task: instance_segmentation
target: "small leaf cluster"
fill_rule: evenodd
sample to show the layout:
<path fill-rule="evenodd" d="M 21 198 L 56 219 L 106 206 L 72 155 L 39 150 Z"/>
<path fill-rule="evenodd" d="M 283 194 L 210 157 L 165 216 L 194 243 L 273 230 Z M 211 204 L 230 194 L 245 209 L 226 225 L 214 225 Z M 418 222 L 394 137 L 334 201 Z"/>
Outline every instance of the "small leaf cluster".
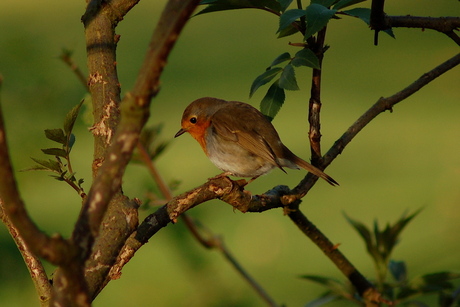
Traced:
<path fill-rule="evenodd" d="M 302 39 L 305 43 L 297 44 L 304 48 L 293 56 L 286 52 L 277 57 L 265 72 L 258 76 L 252 83 L 249 96 L 251 97 L 259 87 L 275 79 L 261 101 L 260 110 L 270 121 L 276 116 L 285 101 L 285 90 L 299 90 L 295 74 L 295 67 L 304 66 L 320 70 L 320 63 L 317 56 L 312 50 L 312 45 L 315 41 L 313 37 L 328 24 L 331 19 L 339 19 L 338 15 L 357 17 L 369 25 L 370 21 L 370 8 L 362 8 L 344 9 L 366 0 L 312 0 L 306 8 L 302 8 L 301 1 L 297 1 L 298 8 L 288 9 L 293 0 L 202 0 L 200 4 L 207 6 L 196 15 L 219 11 L 241 9 L 260 9 L 279 16 L 278 38 L 284 37 L 298 33 L 302 33 Z M 276 67 L 278 64 L 289 61 L 284 67 Z M 384 31 L 394 37 L 391 28 Z M 324 48 L 321 53 L 328 48 Z"/>
<path fill-rule="evenodd" d="M 439 272 L 426 274 L 409 279 L 406 265 L 404 261 L 391 260 L 391 254 L 394 248 L 399 241 L 399 237 L 402 231 L 405 227 L 421 210 L 409 215 L 403 214 L 401 218 L 393 225 L 387 224 L 384 229 L 380 229 L 377 221 L 374 222 L 373 230 L 369 229 L 366 225 L 345 215 L 346 219 L 358 233 L 365 243 L 367 251 L 371 257 L 375 265 L 377 277 L 375 281 L 377 288 L 385 297 L 397 305 L 408 306 L 429 307 L 424 303 L 415 299 L 417 297 L 429 294 L 438 294 L 438 305 L 443 307 L 452 306 L 460 306 L 460 287 L 456 289 L 452 281 L 460 279 L 460 273 L 456 272 Z M 349 282 L 342 282 L 332 278 L 322 276 L 310 275 L 303 275 L 302 278 L 312 281 L 321 285 L 328 289 L 322 296 L 306 304 L 307 307 L 321 306 L 333 301 L 346 300 L 362 305 L 360 298 Z M 392 275 L 389 279 L 387 275 Z"/>
<path fill-rule="evenodd" d="M 66 182 L 83 197 L 85 194 L 82 185 L 85 179 L 77 179 L 71 165 L 70 155 L 72 148 L 75 143 L 75 136 L 72 131 L 80 109 L 83 103 L 83 99 L 79 104 L 74 107 L 65 117 L 63 128 L 49 129 L 44 130 L 46 138 L 61 145 L 60 147 L 54 147 L 40 150 L 45 154 L 54 157 L 51 159 L 43 160 L 45 159 L 30 158 L 38 164 L 23 171 L 38 170 L 52 171 L 54 174 L 50 176 L 57 180 Z"/>
<path fill-rule="evenodd" d="M 256 78 L 252 83 L 249 96 L 251 97 L 259 87 L 273 81 L 261 102 L 260 110 L 270 121 L 276 116 L 285 101 L 285 90 L 299 90 L 294 69 L 303 66 L 320 70 L 320 62 L 318 57 L 328 49 L 326 47 L 313 53 L 315 41 L 314 36 L 326 26 L 331 19 L 339 19 L 338 15 L 357 17 L 369 24 L 370 18 L 370 8 L 356 8 L 349 10 L 344 9 L 366 0 L 313 0 L 303 9 L 301 1 L 297 1 L 297 8 L 289 9 L 293 0 L 203 0 L 200 4 L 207 6 L 196 15 L 219 11 L 241 9 L 260 9 L 279 16 L 279 26 L 277 30 L 278 37 L 285 37 L 298 33 L 302 34 L 302 43 L 292 44 L 303 48 L 292 57 L 288 52 L 283 53 L 274 60 L 267 70 Z M 284 66 L 279 68 L 278 64 L 289 62 Z M 391 29 L 385 31 L 393 36 Z"/>
<path fill-rule="evenodd" d="M 299 51 L 292 58 L 289 52 L 286 52 L 277 57 L 271 64 L 264 73 L 260 75 L 254 80 L 250 90 L 250 98 L 255 93 L 257 89 L 271 81 L 276 77 L 278 77 L 270 87 L 261 102 L 261 112 L 269 118 L 270 120 L 274 118 L 283 104 L 285 99 L 285 90 L 300 90 L 296 80 L 294 67 L 306 66 L 319 69 L 319 61 L 316 55 L 309 49 L 306 48 Z M 287 62 L 287 64 L 283 67 L 277 67 L 281 64 Z"/>

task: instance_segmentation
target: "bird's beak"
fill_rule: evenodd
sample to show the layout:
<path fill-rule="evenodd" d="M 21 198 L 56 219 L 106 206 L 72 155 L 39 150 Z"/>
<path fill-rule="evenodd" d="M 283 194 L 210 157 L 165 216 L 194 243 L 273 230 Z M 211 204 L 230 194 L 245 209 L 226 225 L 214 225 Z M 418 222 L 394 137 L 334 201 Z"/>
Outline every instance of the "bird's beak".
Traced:
<path fill-rule="evenodd" d="M 186 132 L 188 131 L 182 128 L 175 134 L 174 138 L 175 136 L 175 138 L 185 133 Z"/>

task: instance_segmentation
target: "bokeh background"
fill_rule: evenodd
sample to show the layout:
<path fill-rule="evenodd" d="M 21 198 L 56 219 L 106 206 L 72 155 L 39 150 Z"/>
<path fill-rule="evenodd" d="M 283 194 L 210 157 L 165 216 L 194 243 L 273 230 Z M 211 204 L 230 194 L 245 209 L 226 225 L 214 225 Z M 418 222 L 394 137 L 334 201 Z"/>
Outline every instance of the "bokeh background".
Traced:
<path fill-rule="evenodd" d="M 369 225 L 376 219 L 383 225 L 395 221 L 405 212 L 425 208 L 403 233 L 393 259 L 407 261 L 410 276 L 446 270 L 460 270 L 460 187 L 460 89 L 460 71 L 458 66 L 394 108 L 394 112 L 382 114 L 360 133 L 326 171 L 342 185 L 335 189 L 321 181 L 302 203 L 304 212 L 334 243 L 339 243 L 343 253 L 370 279 L 374 276 L 373 266 L 359 237 L 345 220 L 344 213 Z M 54 146 L 44 136 L 43 129 L 61 127 L 65 114 L 85 96 L 85 91 L 73 74 L 58 58 L 62 48 L 73 50 L 75 60 L 86 73 L 84 30 L 80 20 L 85 8 L 85 1 L 24 1 L 2 0 L 0 4 L 0 72 L 4 78 L 1 94 L 12 158 L 17 171 L 33 165 L 30 157 L 44 158 L 39 149 Z M 252 99 L 247 98 L 251 82 L 283 51 L 294 53 L 299 49 L 289 46 L 288 42 L 300 42 L 300 36 L 276 39 L 277 17 L 266 12 L 254 10 L 238 10 L 194 17 L 186 27 L 170 57 L 162 79 L 162 90 L 152 104 L 150 124 L 165 123 L 161 140 L 170 140 L 178 129 L 183 109 L 194 99 L 205 96 L 245 101 L 257 107 L 268 87 L 261 88 Z M 361 20 L 345 18 L 330 22 L 327 37 L 328 50 L 324 63 L 322 126 L 324 152 L 368 108 L 381 96 L 389 96 L 407 86 L 421 75 L 457 53 L 459 47 L 445 36 L 430 30 L 394 29 L 396 40 L 381 33 L 379 46 L 372 45 L 373 34 Z M 93 304 L 100 306 L 264 306 L 261 301 L 219 253 L 203 249 L 179 222 L 162 230 L 145 245 L 125 268 L 121 279 L 111 282 Z M 331 262 L 278 210 L 257 214 L 241 214 L 220 201 L 200 205 L 189 212 L 215 233 L 221 235 L 232 252 L 245 267 L 278 302 L 299 307 L 324 292 L 321 287 L 299 278 L 300 274 L 315 274 L 344 279 Z M 30 213 L 41 228 L 48 233 L 70 234 L 80 207 L 80 199 L 73 190 L 43 172 L 16 172 L 20 190 Z M 131 88 L 142 61 L 151 34 L 166 1 L 140 1 L 119 25 L 118 66 L 123 93 Z M 198 185 L 218 172 L 191 137 L 184 136 L 174 140 L 156 163 L 167 182 L 180 180 L 176 194 Z M 23 262 L 5 228 L 0 225 L 0 306 L 38 306 L 35 292 Z M 310 69 L 302 68 L 296 71 L 301 91 L 287 93 L 286 103 L 274 122 L 285 144 L 301 157 L 309 159 L 307 115 Z M 393 15 L 458 16 L 460 5 L 458 1 L 386 1 L 386 12 Z M 73 163 L 78 176 L 86 179 L 84 186 L 88 191 L 91 183 L 92 138 L 87 129 L 91 124 L 82 113 L 75 129 L 77 141 L 73 151 Z M 144 199 L 155 186 L 143 166 L 133 165 L 127 169 L 123 188 L 128 196 Z M 257 180 L 248 187 L 253 193 L 262 193 L 277 184 L 294 185 L 305 175 L 302 171 L 289 170 L 288 175 L 277 170 Z M 155 209 L 150 208 L 141 212 L 141 219 Z M 361 6 L 370 7 L 369 0 Z M 47 265 L 50 274 L 54 268 Z"/>

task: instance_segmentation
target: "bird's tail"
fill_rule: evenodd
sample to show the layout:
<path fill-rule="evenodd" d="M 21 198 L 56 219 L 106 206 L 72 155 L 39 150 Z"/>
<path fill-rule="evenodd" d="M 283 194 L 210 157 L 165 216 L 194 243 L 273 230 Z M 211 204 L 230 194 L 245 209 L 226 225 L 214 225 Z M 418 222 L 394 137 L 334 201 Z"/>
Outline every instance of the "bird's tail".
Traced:
<path fill-rule="evenodd" d="M 286 147 L 284 147 L 284 155 L 287 160 L 289 160 L 294 163 L 298 166 L 319 177 L 324 179 L 326 181 L 333 186 L 337 186 L 340 184 L 331 177 L 316 167 L 298 157 L 293 153 Z"/>

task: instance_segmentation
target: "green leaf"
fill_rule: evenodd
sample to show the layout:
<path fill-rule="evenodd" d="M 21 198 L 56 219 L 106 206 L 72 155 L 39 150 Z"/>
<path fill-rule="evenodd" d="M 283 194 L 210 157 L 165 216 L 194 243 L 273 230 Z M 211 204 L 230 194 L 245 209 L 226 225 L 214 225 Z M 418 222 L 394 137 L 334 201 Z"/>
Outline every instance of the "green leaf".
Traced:
<path fill-rule="evenodd" d="M 323 296 L 313 300 L 313 301 L 308 302 L 305 306 L 306 307 L 315 307 L 324 306 L 327 304 L 340 299 L 342 298 L 338 296 L 333 294 L 330 294 L 330 292 L 325 293 Z"/>
<path fill-rule="evenodd" d="M 286 11 L 286 10 L 292 2 L 294 0 L 278 0 L 279 4 L 280 2 L 281 10 L 282 12 Z"/>
<path fill-rule="evenodd" d="M 68 156 L 67 155 L 66 151 L 61 148 L 49 148 L 45 149 L 41 149 L 43 153 L 48 155 L 64 157 L 64 158 Z"/>
<path fill-rule="evenodd" d="M 67 146 L 69 151 L 70 152 L 74 144 L 76 139 L 74 134 L 72 132 L 69 136 L 68 142 Z"/>
<path fill-rule="evenodd" d="M 278 80 L 271 85 L 264 98 L 262 99 L 260 108 L 262 113 L 266 116 L 271 120 L 276 116 L 284 102 L 285 98 L 285 94 L 283 89 L 279 87 Z"/>
<path fill-rule="evenodd" d="M 346 7 L 362 2 L 366 1 L 364 0 L 339 0 L 333 7 L 333 9 L 338 10 L 339 10 Z"/>
<path fill-rule="evenodd" d="M 392 226 L 388 225 L 385 230 L 381 233 L 382 239 L 382 244 L 388 256 L 389 256 L 394 248 L 398 242 L 400 233 L 413 218 L 420 213 L 422 209 L 420 209 L 407 217 L 405 212 L 398 221 Z"/>
<path fill-rule="evenodd" d="M 319 31 L 326 26 L 329 21 L 334 15 L 338 10 L 332 10 L 325 7 L 319 4 L 313 3 L 306 8 L 307 13 L 306 14 L 307 25 L 305 35 L 305 39 L 307 39 Z"/>
<path fill-rule="evenodd" d="M 202 4 L 209 4 L 206 8 L 195 14 L 195 16 L 207 13 L 220 11 L 240 9 L 250 8 L 261 9 L 268 9 L 278 13 L 281 12 L 282 7 L 278 1 L 274 0 L 218 0 L 210 2 L 208 1 L 205 3 L 202 2 Z"/>
<path fill-rule="evenodd" d="M 81 100 L 79 104 L 78 104 L 69 112 L 68 112 L 64 121 L 64 130 L 66 135 L 69 136 L 72 131 L 73 127 L 78 115 L 80 109 L 84 101 L 85 100 Z"/>
<path fill-rule="evenodd" d="M 390 29 L 386 29 L 382 31 L 384 32 L 390 36 L 390 37 L 395 38 L 394 32 L 393 32 L 392 28 L 388 28 Z"/>
<path fill-rule="evenodd" d="M 61 144 L 66 144 L 67 140 L 63 130 L 61 129 L 47 129 L 46 128 L 45 133 L 46 138 Z"/>
<path fill-rule="evenodd" d="M 450 281 L 460 278 L 460 273 L 452 272 L 438 272 L 436 273 L 426 274 L 415 278 L 410 281 L 407 287 L 403 287 L 397 296 L 397 299 L 402 299 L 417 294 L 424 294 L 436 292 L 453 288 L 453 285 Z"/>
<path fill-rule="evenodd" d="M 329 7 L 338 1 L 339 0 L 312 0 L 311 3 L 313 3 L 321 5 L 327 8 L 328 7 Z"/>
<path fill-rule="evenodd" d="M 344 285 L 339 281 L 333 278 L 316 275 L 301 275 L 300 277 L 319 284 L 329 288 L 332 290 L 333 289 L 341 289 Z"/>
<path fill-rule="evenodd" d="M 351 16 L 356 17 L 360 19 L 366 23 L 368 25 L 370 25 L 370 18 L 371 10 L 367 8 L 357 8 L 349 10 L 348 10 L 341 12 Z M 395 38 L 395 36 L 392 29 L 390 28 L 382 31 L 384 32 L 393 38 Z"/>
<path fill-rule="evenodd" d="M 50 176 L 59 181 L 65 181 L 65 179 L 61 176 L 54 175 L 50 175 Z"/>
<path fill-rule="evenodd" d="M 289 64 L 284 67 L 279 80 L 279 87 L 284 89 L 287 90 L 299 90 L 299 88 L 296 80 L 294 68 L 291 64 Z"/>
<path fill-rule="evenodd" d="M 347 220 L 355 229 L 358 232 L 365 242 L 366 247 L 368 251 L 372 256 L 375 252 L 374 242 L 372 238 L 371 231 L 362 223 L 352 219 L 344 213 L 344 215 Z"/>
<path fill-rule="evenodd" d="M 286 37 L 294 34 L 298 32 L 299 32 L 298 28 L 294 27 L 291 23 L 288 27 L 280 31 L 278 35 L 278 38 Z"/>
<path fill-rule="evenodd" d="M 286 61 L 292 60 L 289 52 L 286 52 L 280 55 L 271 63 L 270 68 Z"/>
<path fill-rule="evenodd" d="M 49 169 L 40 165 L 35 165 L 29 168 L 18 170 L 21 172 L 31 171 L 40 170 L 46 170 L 48 171 Z"/>
<path fill-rule="evenodd" d="M 337 296 L 342 297 L 348 297 L 353 296 L 353 290 L 352 290 L 346 285 L 339 281 L 333 278 L 315 275 L 303 275 L 300 277 L 317 283 L 327 288 L 333 293 Z"/>
<path fill-rule="evenodd" d="M 366 23 L 368 25 L 370 25 L 370 16 L 371 10 L 367 8 L 357 8 L 349 10 L 348 10 L 341 12 L 351 16 L 356 17 L 360 19 Z M 392 29 L 390 28 L 382 31 L 384 32 L 393 38 L 395 38 L 395 36 Z"/>
<path fill-rule="evenodd" d="M 394 278 L 397 282 L 405 282 L 407 278 L 407 270 L 406 265 L 404 261 L 400 261 L 390 260 L 388 266 L 390 272 Z"/>
<path fill-rule="evenodd" d="M 249 96 L 251 97 L 260 86 L 264 85 L 272 80 L 276 75 L 282 71 L 282 68 L 278 67 L 277 67 L 269 69 L 262 74 L 257 77 L 252 83 Z"/>
<path fill-rule="evenodd" d="M 279 23 L 279 27 L 277 31 L 278 34 L 281 30 L 285 29 L 301 17 L 305 16 L 307 12 L 305 11 L 307 10 L 297 9 L 292 9 L 285 12 L 281 15 L 280 16 Z"/>
<path fill-rule="evenodd" d="M 313 68 L 320 69 L 318 57 L 310 50 L 311 49 L 305 48 L 296 53 L 291 63 L 296 67 L 301 66 L 305 66 Z"/>
<path fill-rule="evenodd" d="M 350 16 L 356 17 L 360 19 L 366 23 L 368 26 L 370 23 L 370 16 L 371 10 L 368 8 L 355 8 L 353 9 L 344 11 L 342 12 Z"/>
<path fill-rule="evenodd" d="M 39 159 L 31 158 L 33 161 L 49 170 L 59 173 L 61 173 L 61 168 L 59 163 L 55 161 L 51 160 L 43 160 Z"/>

